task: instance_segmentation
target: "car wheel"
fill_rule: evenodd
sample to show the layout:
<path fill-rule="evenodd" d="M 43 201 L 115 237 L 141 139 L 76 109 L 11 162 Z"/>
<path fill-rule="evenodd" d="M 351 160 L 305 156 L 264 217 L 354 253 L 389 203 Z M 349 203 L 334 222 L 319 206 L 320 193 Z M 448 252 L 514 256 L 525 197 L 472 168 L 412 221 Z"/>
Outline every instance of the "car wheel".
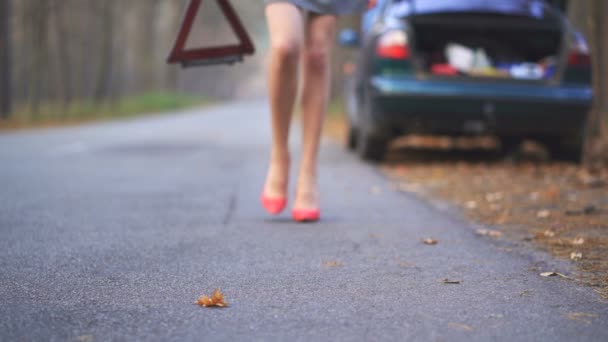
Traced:
<path fill-rule="evenodd" d="M 568 139 L 558 139 L 557 141 L 553 141 L 548 144 L 548 146 L 552 159 L 560 161 L 570 162 L 577 163 L 581 163 L 583 158 L 583 141 L 577 142 L 576 143 L 568 142 Z"/>
<path fill-rule="evenodd" d="M 390 139 L 382 137 L 378 137 L 367 134 L 361 129 L 357 137 L 357 153 L 363 160 L 373 162 L 379 162 L 383 160 L 386 154 L 388 147 Z"/>
<path fill-rule="evenodd" d="M 579 164 L 582 163 L 583 159 L 584 146 L 586 129 L 581 127 L 578 134 L 570 136 L 552 138 L 547 140 L 547 146 L 550 152 L 551 156 L 554 160 L 570 162 Z"/>
<path fill-rule="evenodd" d="M 499 138 L 500 144 L 499 153 L 500 157 L 505 158 L 515 158 L 517 155 L 522 142 L 522 139 L 518 137 L 506 136 L 502 136 Z"/>

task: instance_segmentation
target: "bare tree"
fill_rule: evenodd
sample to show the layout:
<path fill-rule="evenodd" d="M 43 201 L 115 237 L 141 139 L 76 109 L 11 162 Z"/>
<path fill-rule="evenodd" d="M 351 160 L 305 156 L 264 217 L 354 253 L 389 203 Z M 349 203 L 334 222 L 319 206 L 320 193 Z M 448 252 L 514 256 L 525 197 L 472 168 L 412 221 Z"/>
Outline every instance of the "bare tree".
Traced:
<path fill-rule="evenodd" d="M 585 162 L 589 167 L 607 156 L 602 156 L 608 147 L 601 147 L 606 142 L 608 133 L 606 130 L 606 126 L 608 119 L 608 101 L 607 97 L 608 87 L 608 25 L 605 20 L 608 15 L 608 3 L 603 0 L 582 0 L 570 2 L 569 17 L 574 24 L 584 31 L 588 39 L 592 55 L 594 98 L 594 103 L 593 108 L 590 114 L 586 143 Z"/>
<path fill-rule="evenodd" d="M 140 89 L 147 92 L 151 91 L 158 90 L 156 73 L 158 69 L 155 57 L 155 48 L 157 43 L 155 35 L 156 23 L 158 20 L 160 0 L 149 0 L 141 3 L 139 9 L 141 17 L 145 18 L 141 24 L 138 34 L 138 47 L 140 55 L 138 59 L 139 79 L 139 85 Z"/>
<path fill-rule="evenodd" d="M 11 67 L 12 69 L 11 56 L 12 52 L 11 47 L 10 19 L 11 17 L 11 7 L 10 0 L 0 0 L 0 117 L 4 118 L 8 118 L 11 112 L 11 101 L 12 97 L 11 90 L 12 83 L 11 80 Z"/>
<path fill-rule="evenodd" d="M 70 54 L 70 34 L 67 28 L 67 17 L 65 14 L 68 3 L 64 0 L 54 0 L 53 5 L 54 31 L 56 54 L 57 67 L 60 76 L 58 81 L 62 99 L 62 105 L 67 108 L 72 101 L 73 96 L 71 62 L 72 58 Z"/>
<path fill-rule="evenodd" d="M 31 84 L 30 101 L 33 115 L 37 115 L 39 111 L 42 100 L 45 95 L 45 82 L 48 71 L 46 64 L 48 61 L 48 33 L 47 28 L 48 24 L 49 4 L 48 0 L 40 0 L 38 1 L 30 1 L 27 9 L 28 13 L 32 18 L 32 24 L 33 36 L 31 40 L 31 45 L 30 50 L 34 59 L 33 62 L 33 68 Z"/>
<path fill-rule="evenodd" d="M 592 116 L 592 124 L 595 128 L 593 133 L 596 135 L 601 135 L 605 134 L 604 120 L 606 119 L 608 101 L 606 93 L 608 90 L 606 77 L 608 76 L 608 26 L 606 22 L 608 15 L 608 5 L 605 0 L 594 0 L 591 2 L 589 26 L 590 24 L 590 32 L 591 48 L 593 53 L 594 87 L 596 96 L 595 107 Z"/>
<path fill-rule="evenodd" d="M 188 0 L 133 0 L 127 1 L 105 0 L 0 0 L 0 116 L 7 116 L 9 105 L 26 105 L 33 120 L 41 108 L 50 108 L 49 114 L 53 114 L 60 104 L 65 109 L 72 103 L 75 109 L 90 105 L 88 101 L 102 102 L 119 97 L 126 97 L 153 91 L 182 92 L 212 97 L 222 95 L 230 96 L 245 79 L 259 71 L 259 60 L 249 59 L 247 64 L 232 68 L 210 68 L 190 69 L 183 73 L 177 66 L 166 66 L 165 57 L 169 51 Z M 228 39 L 223 32 L 228 32 L 225 20 L 213 12 L 210 0 L 201 10 L 195 25 L 198 31 L 217 39 L 221 43 Z M 236 4 L 248 28 L 265 35 L 265 23 L 260 18 L 262 11 L 260 6 L 254 2 L 243 1 Z"/>
<path fill-rule="evenodd" d="M 110 0 L 105 0 L 99 3 L 101 18 L 101 45 L 100 49 L 96 88 L 95 89 L 94 98 L 97 103 L 104 101 L 109 95 L 110 76 L 111 74 L 113 64 L 114 22 L 114 1 Z"/>

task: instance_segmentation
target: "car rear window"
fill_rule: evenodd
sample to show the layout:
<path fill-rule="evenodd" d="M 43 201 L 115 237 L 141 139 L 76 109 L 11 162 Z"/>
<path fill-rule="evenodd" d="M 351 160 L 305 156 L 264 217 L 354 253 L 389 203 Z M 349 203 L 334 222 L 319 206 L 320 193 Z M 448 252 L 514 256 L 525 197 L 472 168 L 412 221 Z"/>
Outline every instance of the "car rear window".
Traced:
<path fill-rule="evenodd" d="M 538 18 L 543 18 L 546 14 L 546 3 L 542 0 L 393 0 L 390 10 L 391 14 L 397 16 L 407 16 L 415 14 L 429 14 L 443 12 L 470 12 L 493 13 L 509 15 L 528 16 Z"/>

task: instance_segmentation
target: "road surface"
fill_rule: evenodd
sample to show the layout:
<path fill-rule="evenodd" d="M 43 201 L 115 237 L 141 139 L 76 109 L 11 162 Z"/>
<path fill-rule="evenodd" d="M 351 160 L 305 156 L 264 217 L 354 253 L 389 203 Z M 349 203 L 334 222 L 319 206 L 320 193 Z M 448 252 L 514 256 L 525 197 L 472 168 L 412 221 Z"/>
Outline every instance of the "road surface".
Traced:
<path fill-rule="evenodd" d="M 324 142 L 321 161 L 323 222 L 306 225 L 291 223 L 288 212 L 277 218 L 268 217 L 259 204 L 269 145 L 267 106 L 263 102 L 249 101 L 134 120 L 0 135 L 0 341 L 97 341 L 120 340 L 182 341 L 259 340 L 296 341 L 376 340 L 467 341 L 608 341 L 608 306 L 590 289 L 560 277 L 542 278 L 538 273 L 556 269 L 567 273 L 569 265 L 553 261 L 545 255 L 474 235 L 475 227 L 453 212 L 439 209 L 408 194 L 396 192 L 378 170 L 361 162 L 334 143 Z M 193 304 L 199 296 L 216 288 L 223 290 L 230 305 L 228 309 L 206 309 Z M 426 236 L 438 239 L 439 245 L 430 246 L 420 243 Z M 461 284 L 444 284 L 444 279 L 459 280 Z M 294 135 L 294 154 L 298 144 Z"/>

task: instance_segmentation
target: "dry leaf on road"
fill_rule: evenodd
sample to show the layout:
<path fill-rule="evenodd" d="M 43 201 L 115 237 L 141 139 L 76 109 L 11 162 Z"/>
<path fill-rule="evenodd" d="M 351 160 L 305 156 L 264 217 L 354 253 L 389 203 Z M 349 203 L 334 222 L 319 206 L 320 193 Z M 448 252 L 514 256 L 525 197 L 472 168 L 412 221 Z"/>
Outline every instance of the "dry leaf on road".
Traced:
<path fill-rule="evenodd" d="M 566 210 L 565 213 L 566 216 L 575 216 L 592 215 L 601 213 L 601 211 L 594 205 L 587 205 L 581 209 L 575 210 Z"/>
<path fill-rule="evenodd" d="M 555 237 L 555 232 L 554 232 L 551 230 L 545 230 L 544 232 L 540 232 L 536 234 L 536 238 L 550 238 Z"/>
<path fill-rule="evenodd" d="M 427 238 L 423 240 L 423 243 L 427 245 L 436 245 L 438 244 L 438 240 L 436 240 L 431 238 Z"/>
<path fill-rule="evenodd" d="M 582 253 L 578 252 L 572 252 L 570 255 L 570 259 L 573 260 L 581 260 L 582 258 Z"/>
<path fill-rule="evenodd" d="M 559 276 L 563 278 L 570 279 L 574 279 L 561 273 L 555 272 L 544 272 L 539 275 L 543 277 L 548 277 Z"/>
<path fill-rule="evenodd" d="M 548 210 L 542 210 L 537 212 L 537 218 L 541 218 L 543 219 L 548 218 L 551 214 L 552 213 Z"/>
<path fill-rule="evenodd" d="M 323 266 L 328 268 L 339 267 L 343 265 L 341 262 L 337 261 L 324 261 L 322 264 Z"/>
<path fill-rule="evenodd" d="M 451 280 L 447 278 L 445 278 L 444 280 L 443 278 L 443 283 L 446 284 L 461 284 L 461 281 L 459 280 Z"/>
<path fill-rule="evenodd" d="M 531 201 L 538 201 L 540 197 L 540 193 L 538 192 L 533 192 L 529 194 L 529 197 Z"/>
<path fill-rule="evenodd" d="M 486 229 L 477 229 L 475 232 L 477 235 L 494 237 L 495 238 L 501 237 L 502 235 L 503 234 L 499 231 Z"/>
<path fill-rule="evenodd" d="M 501 192 L 497 192 L 493 193 L 487 193 L 485 196 L 486 201 L 488 202 L 492 202 L 501 201 L 503 198 L 503 193 Z"/>
<path fill-rule="evenodd" d="M 472 210 L 477 208 L 477 202 L 475 201 L 469 201 L 465 203 L 465 207 L 468 209 Z"/>
<path fill-rule="evenodd" d="M 466 331 L 472 331 L 473 329 L 473 328 L 465 324 L 450 322 L 448 325 L 449 327 L 454 328 L 460 329 Z"/>
<path fill-rule="evenodd" d="M 578 238 L 573 239 L 571 243 L 573 244 L 571 245 L 577 245 L 575 246 L 583 245 L 585 242 L 584 238 L 580 237 L 576 237 Z"/>
<path fill-rule="evenodd" d="M 82 335 L 77 337 L 77 340 L 81 342 L 91 342 L 95 340 L 95 337 L 92 335 Z"/>
<path fill-rule="evenodd" d="M 224 302 L 224 295 L 218 290 L 220 289 L 215 289 L 211 297 L 204 295 L 200 297 L 196 304 L 197 304 L 204 307 L 227 307 L 228 303 Z"/>
<path fill-rule="evenodd" d="M 599 317 L 599 315 L 579 312 L 576 312 L 572 313 L 568 313 L 567 315 L 568 319 L 582 322 L 588 325 L 590 325 L 591 324 L 593 319 Z"/>
<path fill-rule="evenodd" d="M 593 175 L 589 171 L 585 170 L 581 170 L 578 174 L 578 179 L 581 184 L 586 187 L 591 188 L 598 188 L 606 186 L 608 182 L 600 176 Z"/>

